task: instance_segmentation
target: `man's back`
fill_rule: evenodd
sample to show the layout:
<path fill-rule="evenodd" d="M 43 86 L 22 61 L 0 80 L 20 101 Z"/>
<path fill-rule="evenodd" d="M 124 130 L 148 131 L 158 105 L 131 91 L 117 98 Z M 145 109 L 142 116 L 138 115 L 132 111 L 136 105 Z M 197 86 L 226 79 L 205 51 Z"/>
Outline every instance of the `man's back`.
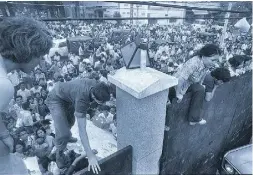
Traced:
<path fill-rule="evenodd" d="M 97 82 L 96 80 L 86 79 L 76 79 L 71 81 L 65 82 L 61 82 L 57 85 L 56 94 L 57 95 L 63 100 L 70 103 L 74 103 L 76 99 L 81 97 L 84 96 L 88 97 L 90 92 L 91 88 L 95 86 Z"/>

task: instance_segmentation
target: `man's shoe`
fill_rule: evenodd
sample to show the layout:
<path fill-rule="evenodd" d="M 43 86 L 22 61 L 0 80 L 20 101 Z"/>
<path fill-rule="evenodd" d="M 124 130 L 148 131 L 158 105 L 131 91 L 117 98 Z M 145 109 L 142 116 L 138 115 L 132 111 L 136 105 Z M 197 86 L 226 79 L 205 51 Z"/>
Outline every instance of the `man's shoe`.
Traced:
<path fill-rule="evenodd" d="M 200 124 L 198 125 L 203 125 L 207 123 L 206 120 L 202 119 L 198 122 L 189 122 L 189 124 L 193 126 L 193 125 Z"/>
<path fill-rule="evenodd" d="M 70 136 L 69 143 L 76 143 L 77 142 L 77 138 L 71 137 Z"/>
<path fill-rule="evenodd" d="M 68 156 L 66 155 L 61 151 L 59 152 L 57 152 L 56 155 L 56 163 L 58 168 L 60 169 L 64 169 L 68 167 L 71 163 Z"/>

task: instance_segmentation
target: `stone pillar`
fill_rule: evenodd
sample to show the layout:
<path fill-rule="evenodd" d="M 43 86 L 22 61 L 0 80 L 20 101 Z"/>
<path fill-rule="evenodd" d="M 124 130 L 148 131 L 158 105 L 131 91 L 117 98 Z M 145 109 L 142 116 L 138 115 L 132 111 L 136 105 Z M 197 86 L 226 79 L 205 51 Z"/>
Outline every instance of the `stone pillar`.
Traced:
<path fill-rule="evenodd" d="M 133 174 L 159 174 L 159 160 L 162 152 L 165 123 L 166 109 L 166 104 L 168 97 L 168 89 L 173 86 L 177 85 L 177 79 L 171 76 L 147 67 L 143 70 L 139 69 L 126 69 L 125 67 L 120 69 L 113 75 L 108 76 L 109 81 L 117 87 L 116 91 L 117 101 L 116 99 L 117 111 L 117 134 L 118 150 L 130 145 L 133 147 L 133 160 L 132 164 L 133 168 Z"/>

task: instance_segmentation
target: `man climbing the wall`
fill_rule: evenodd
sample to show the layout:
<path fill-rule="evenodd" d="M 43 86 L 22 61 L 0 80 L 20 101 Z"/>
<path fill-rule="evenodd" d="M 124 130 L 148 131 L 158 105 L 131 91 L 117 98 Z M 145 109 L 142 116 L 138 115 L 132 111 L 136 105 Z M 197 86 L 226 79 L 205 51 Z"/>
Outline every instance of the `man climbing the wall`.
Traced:
<path fill-rule="evenodd" d="M 178 78 L 178 85 L 174 88 L 170 88 L 169 97 L 171 102 L 175 95 L 179 104 L 183 98 L 183 97 L 186 92 L 192 92 L 190 104 L 188 112 L 188 120 L 190 125 L 195 125 L 197 124 L 202 125 L 206 124 L 206 121 L 201 115 L 202 108 L 205 97 L 205 89 L 202 83 L 206 75 L 213 69 L 218 66 L 218 62 L 221 51 L 220 51 L 219 47 L 213 44 L 208 44 L 199 50 L 198 54 L 184 63 L 182 67 L 173 75 Z"/>
<path fill-rule="evenodd" d="M 63 169 L 70 165 L 72 163 L 66 161 L 64 151 L 67 145 L 71 138 L 71 133 L 70 129 L 74 124 L 76 118 L 78 123 L 79 135 L 83 146 L 87 155 L 89 163 L 88 169 L 89 171 L 91 167 L 94 173 L 98 173 L 100 170 L 96 157 L 93 153 L 90 146 L 86 129 L 86 113 L 90 105 L 94 101 L 99 104 L 102 104 L 110 99 L 110 93 L 109 88 L 106 84 L 99 82 L 95 80 L 87 79 L 77 79 L 67 82 L 60 82 L 56 84 L 54 88 L 49 94 L 46 100 L 46 103 L 51 113 L 54 123 L 56 134 L 55 140 L 56 144 L 56 161 L 58 168 Z"/>

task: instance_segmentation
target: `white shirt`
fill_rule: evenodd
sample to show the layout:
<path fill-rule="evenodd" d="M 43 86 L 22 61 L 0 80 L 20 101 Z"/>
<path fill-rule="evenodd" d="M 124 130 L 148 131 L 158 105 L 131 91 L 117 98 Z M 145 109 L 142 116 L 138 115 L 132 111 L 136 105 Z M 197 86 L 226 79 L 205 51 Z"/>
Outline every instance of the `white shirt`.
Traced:
<path fill-rule="evenodd" d="M 7 75 L 9 79 L 15 87 L 16 86 L 20 83 L 18 72 L 17 74 L 16 69 L 13 73 L 11 72 L 7 74 Z"/>
<path fill-rule="evenodd" d="M 62 68 L 62 74 L 65 75 L 68 73 L 68 70 L 66 65 L 65 64 Z"/>
<path fill-rule="evenodd" d="M 71 57 L 71 61 L 72 61 L 74 65 L 78 65 L 79 63 L 80 57 L 78 56 L 73 56 L 75 57 Z"/>
<path fill-rule="evenodd" d="M 18 95 L 22 96 L 23 102 L 24 104 L 26 102 L 28 97 L 32 95 L 31 94 L 29 90 L 27 89 L 24 90 L 24 91 L 20 89 L 20 90 L 17 91 L 17 95 Z"/>
<path fill-rule="evenodd" d="M 21 113 L 20 114 L 17 120 L 16 125 L 17 128 L 25 126 L 32 126 L 34 122 L 33 123 L 33 118 L 31 112 L 29 111 L 23 110 L 19 112 Z M 39 121 L 40 120 L 39 116 L 40 115 L 36 113 L 35 116 L 36 121 Z"/>
<path fill-rule="evenodd" d="M 60 56 L 55 55 L 54 58 L 54 60 L 59 61 L 60 61 Z"/>
<path fill-rule="evenodd" d="M 38 89 L 34 89 L 36 88 L 34 87 L 29 90 L 31 91 L 35 94 L 36 93 L 40 93 L 42 88 L 41 86 L 38 86 Z"/>
<path fill-rule="evenodd" d="M 105 77 L 101 76 L 99 80 L 102 82 L 106 83 L 107 85 L 108 83 L 108 81 Z"/>
<path fill-rule="evenodd" d="M 74 68 L 75 68 L 72 64 L 68 64 L 67 67 L 69 73 L 74 73 Z"/>
<path fill-rule="evenodd" d="M 108 123 L 112 123 L 113 121 L 113 117 L 114 115 L 110 113 L 109 113 L 106 119 L 107 124 Z"/>
<path fill-rule="evenodd" d="M 79 56 L 84 55 L 84 52 L 81 46 L 79 48 Z"/>

